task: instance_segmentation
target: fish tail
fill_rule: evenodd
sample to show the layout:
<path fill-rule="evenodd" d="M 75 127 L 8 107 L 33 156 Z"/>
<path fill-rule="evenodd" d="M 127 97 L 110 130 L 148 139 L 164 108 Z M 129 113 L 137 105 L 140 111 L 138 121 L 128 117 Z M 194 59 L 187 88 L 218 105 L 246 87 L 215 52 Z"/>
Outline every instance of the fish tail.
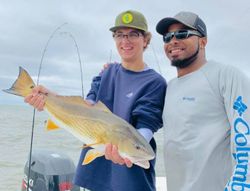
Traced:
<path fill-rule="evenodd" d="M 13 84 L 11 88 L 3 90 L 4 92 L 20 96 L 25 97 L 31 93 L 33 88 L 35 87 L 35 84 L 30 76 L 26 70 L 25 70 L 21 67 L 19 67 L 19 73 L 18 77 L 14 83 Z"/>

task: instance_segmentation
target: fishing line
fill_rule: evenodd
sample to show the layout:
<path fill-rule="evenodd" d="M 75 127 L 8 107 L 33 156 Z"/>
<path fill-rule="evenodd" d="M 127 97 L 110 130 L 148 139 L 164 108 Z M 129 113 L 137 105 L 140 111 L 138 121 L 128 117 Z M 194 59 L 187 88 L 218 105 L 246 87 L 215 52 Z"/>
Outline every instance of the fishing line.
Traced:
<path fill-rule="evenodd" d="M 34 107 L 33 111 L 32 124 L 31 138 L 30 143 L 29 160 L 28 176 L 27 181 L 27 189 L 25 190 L 29 191 L 29 189 L 30 183 L 29 185 L 30 179 L 31 164 L 32 152 L 33 146 L 34 128 L 36 114 L 36 110 Z M 49 37 L 49 38 L 43 50 L 43 51 L 40 62 L 38 72 L 37 81 L 37 85 L 39 85 L 40 76 L 43 62 L 45 54 L 47 50 L 48 46 L 50 42 L 53 38 L 56 33 L 65 25 L 68 23 L 64 23 L 58 27 L 53 31 Z M 73 35 L 69 33 L 69 35 L 73 40 L 76 47 L 77 52 L 78 56 L 78 58 L 80 66 L 81 77 L 82 87 L 81 86 L 82 92 L 82 96 L 84 97 L 83 81 L 83 77 L 82 66 L 81 60 L 79 52 L 79 49 L 74 37 L 73 36 Z"/>
<path fill-rule="evenodd" d="M 110 51 L 109 60 L 109 65 L 111 63 L 112 59 L 112 48 Z"/>
<path fill-rule="evenodd" d="M 150 46 L 153 52 L 156 62 L 156 65 L 157 63 L 159 73 L 162 75 L 161 67 L 160 66 L 159 61 L 157 56 L 153 45 L 151 41 Z"/>

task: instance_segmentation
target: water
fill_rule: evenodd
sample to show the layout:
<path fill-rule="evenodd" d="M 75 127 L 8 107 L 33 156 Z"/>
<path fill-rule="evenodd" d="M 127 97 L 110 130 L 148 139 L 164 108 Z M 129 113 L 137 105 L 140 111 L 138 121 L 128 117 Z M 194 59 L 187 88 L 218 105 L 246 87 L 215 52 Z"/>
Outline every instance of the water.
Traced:
<path fill-rule="evenodd" d="M 0 153 L 1 151 L 0 160 L 0 172 L 1 176 L 0 183 L 0 190 L 17 191 L 21 189 L 21 183 L 23 175 L 24 166 L 28 158 L 29 153 L 31 130 L 33 109 L 29 106 L 10 106 L 0 105 Z M 62 129 L 57 131 L 52 131 L 48 132 L 44 127 L 44 122 L 47 118 L 47 114 L 44 112 L 36 112 L 36 122 L 35 126 L 33 148 L 36 149 L 50 149 L 65 153 L 67 155 L 77 164 L 79 155 L 80 155 L 82 143 L 79 141 L 69 133 Z M 162 129 L 156 133 L 156 140 L 158 144 L 158 155 L 156 167 L 156 176 L 165 176 L 162 151 L 163 139 Z"/>

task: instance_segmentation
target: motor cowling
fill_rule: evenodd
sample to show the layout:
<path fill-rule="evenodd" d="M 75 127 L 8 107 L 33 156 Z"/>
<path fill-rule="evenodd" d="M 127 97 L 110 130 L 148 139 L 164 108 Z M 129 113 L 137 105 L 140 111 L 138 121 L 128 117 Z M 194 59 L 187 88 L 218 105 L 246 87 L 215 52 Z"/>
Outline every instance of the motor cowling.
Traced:
<path fill-rule="evenodd" d="M 29 183 L 29 191 L 80 191 L 79 187 L 73 184 L 73 179 L 75 171 L 75 166 L 72 160 L 65 154 L 52 151 L 48 150 L 44 150 L 38 149 L 40 150 L 34 150 L 32 154 L 31 161 L 31 165 Z M 28 179 L 29 163 L 28 159 L 24 168 L 24 177 L 22 181 L 22 191 L 27 191 Z"/>

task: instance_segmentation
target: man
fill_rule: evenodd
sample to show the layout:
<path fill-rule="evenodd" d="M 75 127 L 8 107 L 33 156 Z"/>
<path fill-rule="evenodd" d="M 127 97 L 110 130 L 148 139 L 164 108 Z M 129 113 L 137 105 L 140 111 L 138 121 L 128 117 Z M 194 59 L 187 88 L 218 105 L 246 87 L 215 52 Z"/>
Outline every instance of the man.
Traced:
<path fill-rule="evenodd" d="M 176 67 L 178 76 L 169 82 L 165 102 L 165 138 L 164 149 L 168 191 L 209 191 L 250 190 L 250 170 L 249 166 L 250 138 L 250 130 L 249 126 L 250 118 L 250 83 L 248 78 L 242 73 L 232 66 L 219 64 L 211 61 L 207 61 L 205 55 L 205 49 L 207 42 L 207 34 L 206 25 L 198 15 L 190 12 L 181 12 L 173 17 L 168 17 L 161 20 L 156 27 L 157 32 L 163 36 L 164 46 L 164 50 L 172 65 Z"/>
<path fill-rule="evenodd" d="M 132 10 L 128 10 L 121 13 L 116 17 L 114 26 L 110 28 L 113 36 L 116 47 L 121 59 L 121 64 L 110 64 L 108 68 L 103 71 L 100 76 L 95 77 L 92 83 L 90 92 L 87 96 L 87 100 L 94 102 L 101 101 L 114 113 L 133 125 L 144 137 L 149 143 L 156 153 L 156 144 L 152 134 L 162 127 L 162 116 L 166 87 L 166 83 L 163 77 L 153 70 L 148 67 L 143 58 L 144 51 L 147 47 L 151 38 L 151 34 L 148 30 L 146 18 L 141 13 Z M 149 169 L 144 169 L 136 165 L 129 168 L 123 165 L 115 164 L 107 159 L 111 159 L 106 156 L 106 160 L 103 156 L 96 159 L 88 165 L 82 165 L 83 159 L 89 149 L 83 149 L 78 164 L 75 177 L 75 184 L 93 191 L 155 191 L 155 159 L 151 160 Z M 107 154 L 110 147 L 107 147 Z M 126 164 L 130 165 L 128 161 Z M 114 146 L 114 150 L 117 148 Z"/>

